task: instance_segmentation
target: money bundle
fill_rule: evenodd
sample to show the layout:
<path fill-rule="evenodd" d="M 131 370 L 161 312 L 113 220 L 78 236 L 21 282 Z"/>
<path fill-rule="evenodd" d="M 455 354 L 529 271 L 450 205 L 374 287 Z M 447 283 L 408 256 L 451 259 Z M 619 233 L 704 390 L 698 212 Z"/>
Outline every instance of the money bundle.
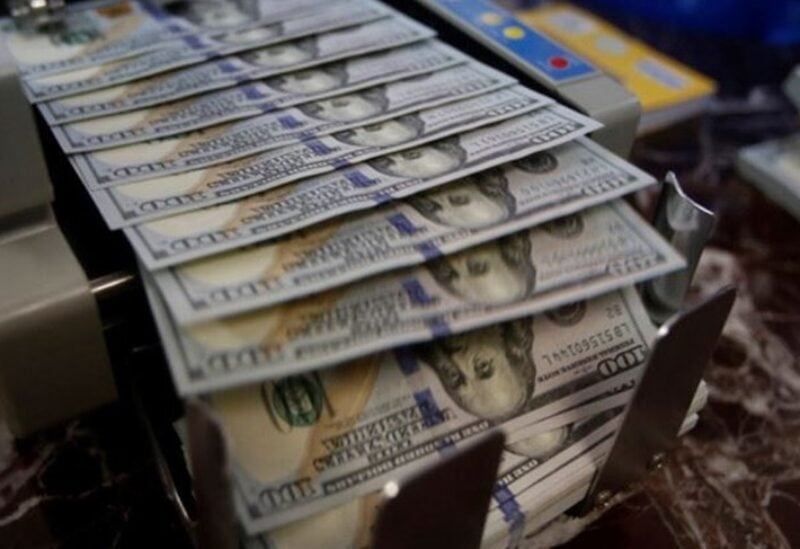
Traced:
<path fill-rule="evenodd" d="M 250 12 L 221 0 L 205 0 L 166 13 L 137 2 L 105 2 L 69 10 L 61 40 L 22 36 L 4 22 L 0 29 L 19 64 L 25 92 L 47 122 L 109 228 L 123 231 L 139 261 L 140 271 L 178 394 L 205 400 L 231 439 L 231 486 L 246 546 L 366 546 L 384 482 L 416 472 L 494 428 L 508 437 L 483 541 L 513 547 L 525 532 L 544 524 L 580 499 L 607 452 L 656 333 L 635 285 L 684 267 L 685 262 L 622 198 L 655 183 L 654 179 L 587 138 L 600 124 L 439 41 L 432 30 L 375 0 L 263 0 Z"/>

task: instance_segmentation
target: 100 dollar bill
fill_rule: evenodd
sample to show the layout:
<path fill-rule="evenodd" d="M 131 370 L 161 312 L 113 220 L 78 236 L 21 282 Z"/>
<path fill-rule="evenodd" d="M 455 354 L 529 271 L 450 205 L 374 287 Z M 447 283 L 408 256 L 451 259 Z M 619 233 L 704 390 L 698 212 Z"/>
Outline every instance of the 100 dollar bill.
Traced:
<path fill-rule="evenodd" d="M 226 0 L 206 0 L 171 4 L 168 8 L 171 13 L 190 22 L 196 27 L 198 32 L 209 34 L 224 31 L 244 30 L 269 23 L 278 22 L 301 17 L 314 10 L 324 9 L 334 4 L 342 4 L 347 0 L 258 0 L 254 2 L 230 2 Z"/>
<path fill-rule="evenodd" d="M 365 215 L 340 218 L 273 242 L 241 249 L 155 272 L 154 279 L 178 323 L 188 323 L 243 311 L 247 308 L 274 305 L 397 268 L 408 266 L 453 253 L 580 210 L 642 188 L 655 180 L 586 142 L 568 143 L 550 152 L 542 152 L 520 161 L 455 182 Z M 610 206 L 609 217 L 615 217 L 620 226 L 618 237 L 620 241 L 640 235 L 651 241 L 656 240 L 647 225 L 622 202 Z"/>
<path fill-rule="evenodd" d="M 20 31 L 10 21 L 0 22 L 0 31 L 17 63 L 22 75 L 39 75 L 59 73 L 135 56 L 160 48 L 170 39 L 191 34 L 198 35 L 243 29 L 298 17 L 316 8 L 330 6 L 331 2 L 323 0 L 259 0 L 254 13 L 246 13 L 234 2 L 191 2 L 169 6 L 169 13 L 148 2 L 124 1 L 108 1 L 68 4 L 56 28 L 48 29 L 48 33 L 35 33 Z"/>
<path fill-rule="evenodd" d="M 534 533 L 586 498 L 592 480 L 602 466 L 612 447 L 615 433 L 621 422 L 621 406 L 598 416 L 596 421 L 593 417 L 569 427 L 583 431 L 583 436 L 554 456 L 541 462 L 535 461 L 530 465 L 525 464 L 511 473 L 528 485 L 511 488 L 504 487 L 498 482 L 493 495 L 493 505 L 487 516 L 482 539 L 481 547 L 503 549 L 521 546 Z M 592 425 L 601 419 L 606 420 L 598 425 Z M 525 472 L 530 467 L 530 473 Z"/>
<path fill-rule="evenodd" d="M 268 149 L 282 143 L 270 142 L 269 135 L 291 135 L 291 127 L 276 128 L 272 114 L 230 125 L 232 136 L 228 136 L 224 125 L 218 138 L 213 129 L 190 134 L 185 143 L 179 138 L 150 143 L 72 156 L 71 161 L 88 190 L 99 190 L 117 186 L 128 196 L 162 200 L 161 209 L 168 208 L 170 203 L 187 204 L 181 197 L 191 189 L 193 208 L 205 204 L 198 194 L 202 187 L 224 192 L 231 200 L 234 189 L 244 186 L 249 190 L 263 190 L 302 178 L 326 172 L 342 166 L 506 119 L 548 105 L 551 99 L 520 86 L 512 86 L 497 92 L 451 102 L 371 124 L 361 124 L 349 129 L 317 137 L 313 134 L 277 149 Z M 317 102 L 322 112 L 338 112 L 331 99 Z M 362 98 L 353 101 L 355 109 L 373 108 Z M 474 93 L 469 87 L 456 86 L 450 94 Z M 499 82 L 491 75 L 484 85 L 507 85 L 508 81 Z M 258 155 L 265 147 L 268 151 Z"/>
<path fill-rule="evenodd" d="M 307 68 L 353 56 L 395 47 L 431 38 L 435 32 L 409 19 L 385 18 L 371 23 L 262 48 L 235 56 L 229 56 L 121 85 L 49 101 L 42 107 L 55 113 L 96 112 L 112 112 L 147 107 L 218 89 L 230 87 L 245 81 L 263 78 Z"/>
<path fill-rule="evenodd" d="M 65 7 L 64 16 L 57 27 L 46 33 L 20 31 L 11 20 L 0 20 L 0 36 L 17 64 L 20 74 L 24 75 L 47 74 L 76 69 L 138 55 L 158 48 L 160 44 L 173 38 L 193 33 L 197 30 L 192 24 L 179 17 L 172 17 L 149 4 L 132 1 L 114 1 L 101 3 L 93 3 L 88 7 L 72 4 Z"/>
<path fill-rule="evenodd" d="M 498 481 L 493 491 L 491 507 L 488 514 L 481 547 L 518 547 L 524 538 L 530 540 L 530 535 L 584 499 L 596 474 L 602 467 L 613 446 L 615 431 L 621 426 L 623 405 L 589 418 L 579 420 L 574 423 L 537 436 L 533 439 L 537 447 L 551 445 L 555 439 L 562 440 L 580 432 L 573 444 L 557 444 L 564 449 L 553 455 L 547 454 L 543 461 L 532 464 L 522 463 L 509 467 L 505 461 L 501 466 Z M 696 425 L 706 390 L 701 384 L 677 435 L 682 436 Z M 515 446 L 514 440 L 507 440 L 507 446 Z M 630 393 L 621 395 L 626 400 L 630 398 Z M 515 433 L 511 433 L 508 439 L 513 439 Z"/>
<path fill-rule="evenodd" d="M 442 257 L 434 252 L 430 263 L 408 271 L 401 271 L 400 276 L 390 273 L 343 288 L 333 307 L 369 311 L 368 303 L 378 302 L 397 310 L 397 315 L 443 315 L 464 305 L 435 297 L 443 289 L 472 304 L 485 302 L 503 304 L 592 278 L 628 274 L 655 267 L 671 270 L 683 266 L 683 262 L 647 224 L 621 201 L 595 207 L 473 247 Z M 186 294 L 180 295 L 181 285 L 167 286 L 158 284 L 173 317 L 178 323 L 193 324 L 264 309 L 295 299 L 299 308 L 306 297 L 319 296 L 319 292 L 263 294 L 258 297 L 249 292 L 223 294 L 199 312 L 183 309 Z M 190 270 L 200 282 L 234 282 L 253 274 L 282 268 L 280 258 L 272 254 L 254 257 L 250 266 L 246 261 L 228 262 L 223 257 L 212 268 Z M 412 290 L 420 293 L 421 303 L 405 303 L 406 298 L 413 300 Z M 329 293 L 334 294 L 338 285 L 329 282 Z M 517 251 L 521 257 L 511 257 Z"/>
<path fill-rule="evenodd" d="M 111 188 L 96 187 L 86 169 L 79 171 L 84 183 L 93 191 L 92 196 L 110 227 L 114 228 L 168 215 L 177 211 L 197 209 L 264 191 L 315 175 L 331 172 L 358 162 L 419 146 L 432 141 L 508 119 L 537 109 L 549 100 L 515 85 L 496 92 L 454 102 L 375 123 L 336 132 L 331 135 L 307 138 L 297 143 L 232 162 L 176 175 L 163 176 L 128 184 L 110 184 Z M 73 158 L 73 165 L 85 167 L 80 158 Z M 114 214 L 122 214 L 116 222 Z"/>
<path fill-rule="evenodd" d="M 542 434 L 586 416 L 581 406 L 636 381 L 646 358 L 654 331 L 636 294 L 629 291 L 610 295 L 564 309 L 438 340 L 432 343 L 359 360 L 331 369 L 213 394 L 209 399 L 231 441 L 234 487 L 245 528 L 252 533 L 304 516 L 378 488 L 387 478 L 396 478 L 438 458 L 444 448 L 458 445 L 497 426 L 514 434 L 516 422 L 527 425 L 524 436 L 517 431 L 512 449 L 526 458 L 542 450 Z M 584 313 L 576 319 L 576 308 Z M 592 339 L 594 346 L 582 345 Z"/>
<path fill-rule="evenodd" d="M 52 129 L 62 143 L 68 141 L 86 147 L 125 144 L 167 136 L 253 116 L 302 103 L 324 98 L 447 68 L 468 61 L 465 55 L 439 41 L 427 41 L 386 51 L 362 56 L 252 82 L 243 83 L 226 90 L 201 94 L 184 100 L 129 112 L 131 109 L 109 109 L 105 103 L 77 107 L 68 111 L 53 111 L 49 102 L 39 104 L 40 111 L 50 125 L 65 124 Z"/>
<path fill-rule="evenodd" d="M 186 35 L 162 43 L 159 49 L 133 57 L 61 73 L 23 78 L 23 87 L 29 99 L 33 102 L 58 98 L 96 90 L 126 83 L 205 61 L 211 58 L 254 49 L 387 17 L 391 12 L 379 4 L 365 0 L 342 0 L 342 3 L 300 18 L 241 31 L 233 31 L 212 35 Z"/>
<path fill-rule="evenodd" d="M 497 481 L 492 494 L 492 508 L 487 517 L 482 547 L 516 547 L 525 533 L 533 532 L 583 499 L 592 479 L 605 460 L 613 441 L 613 434 L 620 424 L 620 408 L 616 407 L 543 432 L 539 429 L 536 434 L 508 432 Z M 338 549 L 367 549 L 373 545 L 371 534 L 387 494 L 380 490 L 350 500 L 325 511 L 246 538 L 242 543 L 246 549 L 293 549 L 299 547 L 334 547 Z M 680 436 L 691 429 L 697 418 L 698 407 L 693 403 L 681 428 Z M 402 494 L 404 482 L 402 478 L 399 483 Z M 516 490 L 508 488 L 514 482 Z"/>
<path fill-rule="evenodd" d="M 241 542 L 245 549 L 293 549 L 299 547 L 329 547 L 339 549 L 367 549 L 373 546 L 373 534 L 381 506 L 388 496 L 379 490 L 349 500 L 332 508 L 264 532 L 248 536 Z M 587 439 L 596 437 L 595 432 L 608 422 L 608 412 L 578 419 L 572 423 L 556 428 L 556 432 L 567 429 L 576 435 L 560 441 L 562 448 L 537 458 L 531 457 L 527 475 L 541 477 L 545 469 L 548 477 L 533 484 L 543 493 L 541 504 L 546 504 L 549 498 L 544 493 L 553 488 L 550 478 L 566 469 L 575 475 L 580 469 L 575 466 L 581 460 L 569 457 L 588 448 L 589 455 L 599 458 L 598 452 Z M 530 435 L 531 441 L 538 446 L 541 439 L 548 439 L 550 432 Z M 486 532 L 492 525 L 506 533 L 507 527 L 488 523 L 485 532 L 496 535 L 483 537 L 490 539 L 498 536 L 495 531 Z M 562 489 L 576 482 L 580 484 L 584 477 L 573 478 L 573 482 L 560 483 Z M 504 460 L 516 454 L 506 446 L 503 456 Z M 405 481 L 394 476 L 391 480 L 397 480 L 402 494 Z M 533 509 L 529 506 L 524 509 L 517 509 L 519 514 Z M 437 466 L 436 460 L 431 460 L 430 467 Z M 246 511 L 240 515 L 246 520 Z M 572 429 L 575 424 L 579 424 L 577 429 Z M 578 436 L 578 428 L 582 437 Z M 592 422 L 593 417 L 599 418 Z M 588 484 L 588 478 L 583 484 Z"/>
<path fill-rule="evenodd" d="M 224 160 L 260 152 L 314 136 L 319 136 L 361 125 L 377 122 L 404 114 L 481 94 L 513 84 L 515 80 L 483 65 L 473 62 L 348 93 L 320 99 L 293 107 L 276 110 L 238 122 L 230 122 L 211 127 L 203 131 L 115 148 L 109 151 L 94 150 L 83 157 L 96 174 L 103 169 L 121 169 L 124 162 L 129 165 L 150 163 L 165 167 L 169 165 L 203 166 L 202 158 L 220 158 Z M 73 127 L 59 126 L 52 128 L 64 151 L 69 153 L 108 148 L 116 145 L 115 140 L 106 143 L 104 134 L 87 132 L 92 126 L 107 132 L 107 120 L 82 122 L 83 132 L 77 133 Z"/>
<path fill-rule="evenodd" d="M 683 260 L 661 240 L 646 241 L 644 236 L 619 238 L 618 232 L 625 229 L 600 211 L 574 215 L 408 269 L 397 271 L 292 302 L 234 316 L 174 327 L 176 340 L 182 352 L 169 359 L 180 393 L 195 393 L 248 382 L 272 378 L 323 367 L 399 345 L 418 342 L 535 313 L 649 279 L 685 266 Z"/>
<path fill-rule="evenodd" d="M 160 268 L 248 244 L 268 240 L 326 220 L 402 198 L 566 142 L 598 128 L 599 124 L 568 109 L 557 106 L 549 107 L 484 128 L 463 133 L 457 136 L 389 155 L 270 191 L 240 201 L 177 215 L 127 228 L 125 233 L 141 260 L 150 269 Z M 109 223 L 113 221 L 109 213 L 116 207 L 121 213 L 126 200 L 122 187 L 91 194 Z M 160 207 L 162 202 L 141 200 L 137 208 L 145 212 Z M 122 219 L 134 214 L 120 213 Z"/>

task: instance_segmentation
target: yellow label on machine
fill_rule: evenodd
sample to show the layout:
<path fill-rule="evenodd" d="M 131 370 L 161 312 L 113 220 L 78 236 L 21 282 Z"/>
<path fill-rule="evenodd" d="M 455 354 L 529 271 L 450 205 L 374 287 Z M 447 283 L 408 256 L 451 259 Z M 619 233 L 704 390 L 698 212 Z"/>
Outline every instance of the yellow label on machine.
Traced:
<path fill-rule="evenodd" d="M 617 79 L 639 98 L 645 113 L 673 107 L 712 95 L 716 89 L 716 82 L 664 55 L 599 18 L 570 4 L 560 3 L 522 11 L 515 14 L 523 21 L 567 47 Z"/>

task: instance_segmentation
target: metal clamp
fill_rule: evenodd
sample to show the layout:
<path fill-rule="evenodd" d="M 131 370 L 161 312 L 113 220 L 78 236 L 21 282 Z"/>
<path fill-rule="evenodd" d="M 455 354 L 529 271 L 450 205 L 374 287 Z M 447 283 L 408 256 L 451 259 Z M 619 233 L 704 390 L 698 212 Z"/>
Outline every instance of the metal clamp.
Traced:
<path fill-rule="evenodd" d="M 8 10 L 15 23 L 18 28 L 32 31 L 41 29 L 59 24 L 63 19 L 65 3 L 64 0 L 9 0 L 8 5 Z"/>
<path fill-rule="evenodd" d="M 197 519 L 196 542 L 199 549 L 234 549 L 236 545 L 235 515 L 229 475 L 230 468 L 228 447 L 223 426 L 207 405 L 196 399 L 186 401 L 186 421 L 189 449 L 189 457 L 194 480 L 194 489 L 197 506 Z"/>
<path fill-rule="evenodd" d="M 670 172 L 666 176 L 656 208 L 653 224 L 657 231 L 680 253 L 685 257 L 688 265 L 685 269 L 656 278 L 642 285 L 642 297 L 652 320 L 657 324 L 661 324 L 680 310 L 703 250 L 715 227 L 715 215 L 710 211 L 691 199 L 681 187 L 674 173 Z"/>
<path fill-rule="evenodd" d="M 443 547 L 479 548 L 492 492 L 496 479 L 505 437 L 500 431 L 494 431 L 479 441 L 455 452 L 432 467 L 405 481 L 396 481 L 391 484 L 397 492 L 382 507 L 376 523 L 373 540 L 373 549 L 401 549 L 409 547 L 420 549 L 439 549 Z"/>
<path fill-rule="evenodd" d="M 0 401 L 13 435 L 22 437 L 111 401 L 117 397 L 96 305 L 84 272 L 55 222 L 50 206 L 53 194 L 30 108 L 22 93 L 14 65 L 7 50 L 0 44 L 0 110 L 10 131 L 0 133 L 0 281 L 0 344 L 3 354 L 0 364 Z"/>
<path fill-rule="evenodd" d="M 629 405 L 609 456 L 594 481 L 581 510 L 585 514 L 595 507 L 605 505 L 617 493 L 643 477 L 647 472 L 661 467 L 667 454 L 677 443 L 678 433 L 704 370 L 710 359 L 735 299 L 735 288 L 728 286 L 707 300 L 672 318 L 660 328 L 648 362 Z"/>

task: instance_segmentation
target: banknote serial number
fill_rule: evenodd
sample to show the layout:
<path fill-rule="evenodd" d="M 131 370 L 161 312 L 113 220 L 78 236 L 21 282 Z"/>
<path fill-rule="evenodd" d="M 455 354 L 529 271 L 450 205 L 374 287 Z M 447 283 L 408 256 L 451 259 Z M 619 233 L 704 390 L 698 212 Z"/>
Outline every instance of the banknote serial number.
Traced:
<path fill-rule="evenodd" d="M 625 339 L 631 335 L 631 329 L 628 323 L 624 322 L 597 332 L 567 344 L 552 352 L 541 354 L 547 366 L 553 366 L 574 358 L 581 357 L 588 352 L 600 349 L 612 343 Z"/>

